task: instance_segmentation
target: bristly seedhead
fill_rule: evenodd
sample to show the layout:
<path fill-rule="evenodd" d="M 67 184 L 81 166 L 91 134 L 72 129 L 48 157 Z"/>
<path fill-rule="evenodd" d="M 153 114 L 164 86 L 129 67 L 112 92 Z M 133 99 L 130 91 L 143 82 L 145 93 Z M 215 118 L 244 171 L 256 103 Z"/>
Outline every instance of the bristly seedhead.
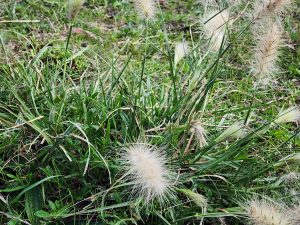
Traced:
<path fill-rule="evenodd" d="M 276 206 L 270 202 L 268 202 L 265 200 L 251 200 L 243 207 L 245 207 L 249 223 L 249 224 L 254 225 L 290 225 L 289 220 L 289 218 L 285 215 L 284 211 L 284 207 L 279 207 L 277 204 Z"/>
<path fill-rule="evenodd" d="M 68 17 L 70 20 L 74 20 L 80 11 L 81 8 L 85 1 L 86 0 L 68 0 Z"/>
<path fill-rule="evenodd" d="M 300 174 L 296 172 L 291 172 L 286 174 L 285 174 L 280 177 L 280 181 L 285 182 L 283 183 L 289 184 L 298 182 L 300 178 Z"/>
<path fill-rule="evenodd" d="M 208 204 L 208 201 L 206 197 L 196 192 L 192 191 L 188 189 L 178 189 L 178 191 L 184 194 L 193 201 L 196 205 L 200 207 L 201 207 L 205 212 Z"/>
<path fill-rule="evenodd" d="M 286 9 L 292 2 L 292 0 L 256 0 L 256 1 L 254 4 L 254 8 L 253 19 L 257 20 L 261 19 L 265 19 L 270 17 L 279 15 L 283 13 Z"/>
<path fill-rule="evenodd" d="M 287 109 L 283 110 L 278 114 L 277 119 L 274 120 L 275 125 L 276 124 L 289 123 L 293 122 L 296 123 L 300 121 L 300 111 L 298 107 L 290 107 Z"/>
<path fill-rule="evenodd" d="M 124 177 L 125 181 L 133 182 L 132 194 L 142 198 L 147 202 L 157 199 L 162 202 L 167 201 L 167 198 L 172 195 L 172 190 L 171 175 L 166 166 L 167 162 L 163 153 L 158 149 L 154 147 L 144 143 L 138 143 L 132 145 L 126 149 L 122 156 L 122 161 L 125 168 L 126 172 Z"/>
<path fill-rule="evenodd" d="M 266 83 L 272 80 L 274 74 L 278 72 L 279 68 L 277 63 L 279 54 L 279 50 L 284 44 L 282 36 L 282 30 L 278 22 L 269 21 L 263 25 L 265 26 L 259 28 L 257 33 L 255 34 L 256 42 L 254 57 L 252 64 L 252 73 L 255 78 L 257 78 L 257 83 L 262 84 Z"/>
<path fill-rule="evenodd" d="M 295 206 L 289 210 L 289 212 L 290 224 L 288 225 L 299 225 L 300 223 L 300 205 L 297 205 Z"/>
<path fill-rule="evenodd" d="M 222 1 L 218 0 L 200 0 L 199 2 L 203 5 L 207 7 L 219 7 L 223 5 L 222 3 Z M 223 3 L 226 2 L 231 8 L 231 6 L 241 4 L 241 0 L 227 0 L 223 2 Z"/>
<path fill-rule="evenodd" d="M 155 19 L 156 9 L 156 5 L 155 0 L 133 0 L 135 8 L 136 11 L 139 16 L 143 19 L 150 20 Z"/>
<path fill-rule="evenodd" d="M 207 7 L 212 6 L 218 6 L 217 1 L 218 0 L 203 0 L 198 2 Z"/>
<path fill-rule="evenodd" d="M 236 139 L 244 137 L 247 133 L 247 129 L 246 129 L 244 124 L 242 123 L 244 122 L 237 121 L 230 126 L 214 140 L 217 142 L 221 142 L 228 139 Z"/>
<path fill-rule="evenodd" d="M 200 147 L 201 148 L 202 148 L 207 145 L 207 133 L 203 126 L 202 127 L 202 123 L 199 121 L 194 121 L 193 123 L 192 121 L 191 127 L 191 131 L 194 132 L 195 136 L 197 139 L 198 143 Z"/>
<path fill-rule="evenodd" d="M 178 62 L 186 56 L 188 55 L 190 50 L 189 47 L 188 43 L 185 41 L 181 42 L 177 42 L 175 46 L 174 63 L 176 66 Z"/>
<path fill-rule="evenodd" d="M 203 23 L 204 23 L 203 27 L 206 37 L 210 39 L 211 47 L 212 51 L 217 51 L 220 49 L 225 34 L 226 28 L 226 24 L 228 24 L 229 18 L 229 12 L 228 10 L 224 10 L 221 12 L 216 11 L 218 10 L 213 10 L 205 14 L 203 19 Z"/>

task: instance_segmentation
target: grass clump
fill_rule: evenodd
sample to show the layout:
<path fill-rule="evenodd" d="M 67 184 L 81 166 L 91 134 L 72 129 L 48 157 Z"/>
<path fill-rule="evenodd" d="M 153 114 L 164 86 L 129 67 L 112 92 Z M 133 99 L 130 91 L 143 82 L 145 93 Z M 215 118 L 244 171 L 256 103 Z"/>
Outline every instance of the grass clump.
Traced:
<path fill-rule="evenodd" d="M 299 128 L 299 83 L 296 66 L 299 59 L 299 37 L 296 24 L 299 13 L 296 3 L 271 11 L 264 3 L 257 9 L 257 3 L 238 1 L 208 1 L 196 3 L 192 1 L 83 1 L 7 1 L 0 12 L 0 75 L 0 224 L 224 224 L 239 225 L 246 224 L 273 225 L 296 224 L 299 201 Z M 283 14 L 291 9 L 293 15 Z M 259 18 L 249 16 L 259 14 Z"/>

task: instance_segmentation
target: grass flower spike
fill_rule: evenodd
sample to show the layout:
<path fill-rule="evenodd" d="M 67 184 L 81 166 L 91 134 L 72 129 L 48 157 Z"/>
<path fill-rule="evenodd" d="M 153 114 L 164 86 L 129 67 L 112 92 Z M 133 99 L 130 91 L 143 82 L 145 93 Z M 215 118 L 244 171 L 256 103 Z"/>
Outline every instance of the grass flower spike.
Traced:
<path fill-rule="evenodd" d="M 296 172 L 291 172 L 287 174 L 284 174 L 284 175 L 280 177 L 280 181 L 281 181 L 288 184 L 290 183 L 294 183 L 298 181 L 299 181 L 300 177 L 300 174 Z"/>
<path fill-rule="evenodd" d="M 204 20 L 203 21 L 204 25 L 203 27 L 205 34 L 208 38 L 210 38 L 211 47 L 213 51 L 217 51 L 220 49 L 225 33 L 226 29 L 226 25 L 229 20 L 229 12 L 226 10 L 219 12 L 215 10 L 212 10 L 204 16 Z"/>
<path fill-rule="evenodd" d="M 281 111 L 277 117 L 277 119 L 273 122 L 277 124 L 288 123 L 295 122 L 296 124 L 299 120 L 300 122 L 300 111 L 298 107 L 291 107 L 285 110 Z"/>
<path fill-rule="evenodd" d="M 80 11 L 81 8 L 85 1 L 86 0 L 69 0 L 68 3 L 68 16 L 70 20 L 74 20 Z"/>
<path fill-rule="evenodd" d="M 249 224 L 254 225 L 290 225 L 288 217 L 284 214 L 282 209 L 279 207 L 272 204 L 271 203 L 264 200 L 262 201 L 256 200 L 252 200 L 248 202 L 246 206 L 245 206 L 249 222 Z"/>
<path fill-rule="evenodd" d="M 254 59 L 252 64 L 252 68 L 253 76 L 258 79 L 257 84 L 265 84 L 271 81 L 273 74 L 279 71 L 279 68 L 277 64 L 279 52 L 279 49 L 283 46 L 282 31 L 280 27 L 277 22 L 273 22 L 269 21 L 269 22 L 265 24 L 257 30 L 266 30 L 262 34 L 260 33 L 255 34 L 256 38 L 256 42 L 257 44 L 255 50 Z"/>
<path fill-rule="evenodd" d="M 296 205 L 298 206 L 295 206 L 289 210 L 290 224 L 291 225 L 299 225 L 300 223 L 300 205 Z"/>
<path fill-rule="evenodd" d="M 267 17 L 278 15 L 284 12 L 288 5 L 289 6 L 290 5 L 292 1 L 290 0 L 256 0 L 256 2 L 254 4 L 254 13 L 253 18 L 256 19 L 269 18 Z"/>
<path fill-rule="evenodd" d="M 200 207 L 206 211 L 207 205 L 208 204 L 208 200 L 202 195 L 198 193 L 192 191 L 188 189 L 178 189 L 178 191 L 184 194 L 193 201 L 196 205 Z"/>
<path fill-rule="evenodd" d="M 241 137 L 245 136 L 245 135 L 247 131 L 245 128 L 244 124 L 241 122 L 236 122 L 230 126 L 219 136 L 214 140 L 217 142 L 221 142 L 227 139 L 237 138 L 241 138 Z"/>
<path fill-rule="evenodd" d="M 178 62 L 182 59 L 189 54 L 189 47 L 187 42 L 178 42 L 177 44 L 176 42 L 175 49 L 174 63 L 176 66 Z"/>
<path fill-rule="evenodd" d="M 207 136 L 206 131 L 202 125 L 200 121 L 196 121 L 194 122 L 193 122 L 191 126 L 191 130 L 195 135 L 197 139 L 198 143 L 201 148 L 207 145 Z"/>
<path fill-rule="evenodd" d="M 155 0 L 134 0 L 134 3 L 135 9 L 137 13 L 142 19 L 146 19 L 150 20 L 155 18 L 156 11 Z"/>
<path fill-rule="evenodd" d="M 170 174 L 166 167 L 166 160 L 163 154 L 157 149 L 146 144 L 138 143 L 140 144 L 135 144 L 126 149 L 122 159 L 126 170 L 125 179 L 129 181 L 134 183 L 132 193 L 144 199 L 148 202 L 156 198 L 160 200 L 165 200 L 170 193 L 171 189 Z"/>

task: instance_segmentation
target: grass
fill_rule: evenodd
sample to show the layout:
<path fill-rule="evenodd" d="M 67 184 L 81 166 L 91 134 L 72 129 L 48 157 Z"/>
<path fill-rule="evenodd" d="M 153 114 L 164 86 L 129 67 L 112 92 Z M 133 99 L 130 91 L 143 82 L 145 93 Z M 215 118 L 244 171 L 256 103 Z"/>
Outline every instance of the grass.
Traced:
<path fill-rule="evenodd" d="M 275 119 L 280 109 L 299 104 L 299 66 L 300 58 L 299 7 L 295 6 L 290 15 L 284 18 L 285 36 L 292 48 L 282 49 L 280 64 L 283 72 L 276 75 L 278 83 L 275 88 L 254 90 L 249 68 L 253 43 L 247 21 L 244 16 L 237 20 L 230 31 L 229 40 L 220 53 L 206 52 L 207 39 L 203 37 L 199 18 L 203 13 L 204 7 L 194 1 L 162 1 L 156 22 L 143 23 L 137 16 L 131 3 L 124 1 L 87 1 L 74 23 L 69 45 L 66 51 L 69 22 L 66 15 L 66 5 L 63 1 L 52 0 L 12 1 L 1 2 L 0 15 L 0 74 L 0 224 L 199 224 L 204 217 L 204 224 L 221 224 L 222 220 L 231 225 L 245 224 L 245 212 L 239 203 L 257 196 L 265 196 L 285 202 L 288 206 L 299 202 L 299 183 L 285 184 L 280 181 L 281 176 L 292 171 L 299 171 L 299 161 L 289 158 L 300 151 L 299 128 L 292 123 L 269 128 L 266 133 L 258 133 Z M 139 140 L 144 140 L 165 150 L 176 181 L 175 199 L 163 207 L 156 201 L 146 204 L 140 199 L 129 199 L 128 184 L 117 183 L 122 174 L 120 163 L 120 153 L 125 146 Z M 236 121 L 243 121 L 247 126 L 248 132 L 246 136 L 217 143 L 216 139 L 225 129 Z M 190 131 L 191 122 L 200 118 L 208 133 L 208 146 L 200 149 Z M 186 39 L 192 47 L 192 53 L 175 67 L 173 61 L 174 43 Z M 188 197 L 186 189 L 199 193 L 207 198 L 208 205 L 206 213 Z M 237 15 L 245 5 L 233 8 L 233 15 Z M 229 6 L 223 1 L 221 8 Z M 23 20 L 39 20 L 30 22 Z"/>

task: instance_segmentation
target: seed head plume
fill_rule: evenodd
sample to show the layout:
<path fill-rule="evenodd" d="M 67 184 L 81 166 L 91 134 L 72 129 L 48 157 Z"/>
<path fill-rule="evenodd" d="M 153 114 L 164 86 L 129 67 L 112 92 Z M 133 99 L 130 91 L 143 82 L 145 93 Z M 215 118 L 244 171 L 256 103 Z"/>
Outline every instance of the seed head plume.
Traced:
<path fill-rule="evenodd" d="M 279 71 L 279 68 L 277 64 L 279 53 L 279 49 L 283 46 L 284 42 L 282 36 L 282 30 L 279 24 L 275 22 L 268 21 L 268 23 L 266 23 L 257 30 L 262 30 L 265 32 L 255 34 L 256 38 L 256 44 L 253 62 L 252 65 L 252 70 L 253 76 L 258 79 L 257 84 L 266 84 L 271 81 L 272 75 Z"/>
<path fill-rule="evenodd" d="M 295 153 L 293 154 L 292 154 L 288 156 L 287 156 L 280 160 L 281 161 L 287 161 L 294 162 L 298 163 L 300 160 L 300 153 Z"/>
<path fill-rule="evenodd" d="M 230 126 L 214 140 L 217 142 L 221 142 L 227 139 L 241 138 L 246 135 L 247 131 L 244 124 L 243 123 L 238 121 L 234 123 Z"/>
<path fill-rule="evenodd" d="M 84 5 L 85 0 L 68 0 L 68 16 L 70 20 L 74 20 L 77 16 L 80 11 L 80 8 L 81 10 L 83 3 Z"/>
<path fill-rule="evenodd" d="M 185 42 L 180 42 L 176 43 L 175 48 L 174 63 L 176 66 L 178 62 L 182 59 L 189 54 L 189 48 L 188 43 L 184 41 Z"/>
<path fill-rule="evenodd" d="M 218 4 L 219 6 L 222 2 L 219 0 L 200 0 L 201 4 L 202 4 L 207 7 L 213 6 L 214 7 L 218 7 Z M 225 2 L 230 6 L 237 4 L 240 4 L 241 2 L 241 0 L 226 0 Z"/>
<path fill-rule="evenodd" d="M 293 207 L 289 210 L 290 224 L 291 225 L 299 225 L 300 223 L 300 205 L 298 205 Z"/>
<path fill-rule="evenodd" d="M 292 0 L 256 0 L 254 4 L 254 12 L 253 19 L 257 20 L 271 17 L 272 16 L 280 15 L 280 14 L 284 12 L 287 7 L 292 3 Z"/>
<path fill-rule="evenodd" d="M 143 143 L 138 143 L 132 145 L 126 149 L 122 156 L 122 163 L 125 168 L 126 172 L 124 176 L 124 180 L 135 183 L 132 189 L 132 194 L 136 195 L 136 197 L 141 197 L 147 202 L 148 202 L 154 199 L 158 199 L 162 202 L 167 199 L 167 197 L 172 195 L 171 175 L 166 166 L 166 161 L 165 157 L 160 150 L 156 148 Z"/>
<path fill-rule="evenodd" d="M 298 107 L 290 107 L 290 108 L 283 110 L 278 114 L 277 119 L 274 120 L 275 125 L 276 124 L 289 123 L 294 122 L 296 123 L 300 121 L 300 111 Z"/>
<path fill-rule="evenodd" d="M 202 4 L 206 6 L 217 6 L 217 1 L 215 0 L 202 0 L 201 3 Z"/>
<path fill-rule="evenodd" d="M 194 121 L 191 126 L 191 130 L 195 135 L 197 139 L 198 143 L 201 148 L 207 145 L 207 136 L 206 131 L 202 125 L 203 124 L 199 121 Z"/>
<path fill-rule="evenodd" d="M 298 182 L 300 178 L 300 174 L 296 172 L 291 172 L 287 174 L 284 174 L 284 175 L 280 177 L 280 181 L 285 183 L 288 184 Z"/>
<path fill-rule="evenodd" d="M 155 0 L 133 0 L 135 8 L 136 11 L 139 16 L 143 19 L 151 20 L 155 18 L 156 11 L 156 7 Z"/>
<path fill-rule="evenodd" d="M 249 224 L 254 225 L 290 225 L 288 217 L 286 216 L 284 212 L 283 207 L 280 207 L 264 200 L 250 200 L 245 206 L 246 211 L 248 218 Z"/>
<path fill-rule="evenodd" d="M 219 12 L 216 10 L 212 10 L 205 15 L 203 21 L 204 25 L 203 27 L 205 34 L 208 38 L 210 38 L 211 47 L 213 51 L 217 51 L 220 49 L 225 34 L 226 28 L 226 24 L 228 23 L 229 19 L 229 11 L 225 10 L 221 12 Z"/>
<path fill-rule="evenodd" d="M 192 191 L 188 189 L 178 189 L 178 191 L 184 194 L 193 201 L 196 205 L 200 207 L 206 211 L 207 205 L 208 205 L 208 201 L 206 197 L 198 193 Z"/>

